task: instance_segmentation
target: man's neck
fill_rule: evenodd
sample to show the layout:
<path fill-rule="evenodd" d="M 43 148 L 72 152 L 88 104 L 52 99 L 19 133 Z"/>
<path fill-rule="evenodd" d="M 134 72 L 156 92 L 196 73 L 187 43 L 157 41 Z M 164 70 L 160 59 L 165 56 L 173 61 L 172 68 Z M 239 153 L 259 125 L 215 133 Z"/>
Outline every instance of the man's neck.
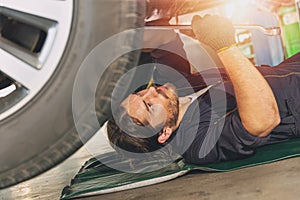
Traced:
<path fill-rule="evenodd" d="M 210 85 L 203 89 L 198 91 L 197 92 L 187 96 L 183 97 L 179 97 L 179 111 L 177 123 L 175 127 L 174 128 L 175 131 L 179 126 L 185 113 L 192 102 L 198 98 L 200 96 L 207 92 L 210 88 L 215 86 L 221 83 L 221 81 L 219 81 L 214 84 Z"/>

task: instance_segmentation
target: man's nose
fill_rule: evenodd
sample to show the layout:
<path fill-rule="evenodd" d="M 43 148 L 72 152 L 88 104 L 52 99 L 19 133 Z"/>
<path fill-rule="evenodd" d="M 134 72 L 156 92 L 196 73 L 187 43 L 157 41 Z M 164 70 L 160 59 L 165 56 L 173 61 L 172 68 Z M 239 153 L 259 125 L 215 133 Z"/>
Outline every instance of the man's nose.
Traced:
<path fill-rule="evenodd" d="M 158 94 L 156 90 L 152 85 L 149 89 L 148 87 L 148 91 L 145 93 L 144 98 L 146 98 L 152 96 L 157 96 Z"/>

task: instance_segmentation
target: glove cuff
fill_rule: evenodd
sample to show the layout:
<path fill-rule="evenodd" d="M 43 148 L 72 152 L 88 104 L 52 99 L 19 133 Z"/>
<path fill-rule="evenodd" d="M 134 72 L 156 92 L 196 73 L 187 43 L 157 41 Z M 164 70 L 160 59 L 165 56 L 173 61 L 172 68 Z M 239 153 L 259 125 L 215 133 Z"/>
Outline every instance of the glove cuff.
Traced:
<path fill-rule="evenodd" d="M 232 47 L 238 46 L 237 45 L 237 43 L 235 43 L 229 46 L 226 46 L 216 51 L 218 53 L 220 53 Z"/>
<path fill-rule="evenodd" d="M 224 48 L 232 47 L 230 46 L 236 44 L 234 38 L 229 37 L 231 36 L 226 37 L 226 36 L 223 38 L 216 38 L 207 42 L 206 44 L 210 46 L 213 50 L 217 52 Z"/>

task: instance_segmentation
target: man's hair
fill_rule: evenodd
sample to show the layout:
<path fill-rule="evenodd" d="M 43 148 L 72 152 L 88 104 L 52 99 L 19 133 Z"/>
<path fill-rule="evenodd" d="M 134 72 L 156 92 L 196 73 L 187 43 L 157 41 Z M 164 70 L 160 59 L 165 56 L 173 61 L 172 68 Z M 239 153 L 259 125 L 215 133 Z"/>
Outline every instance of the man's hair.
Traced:
<path fill-rule="evenodd" d="M 113 148 L 118 152 L 124 155 L 132 153 L 143 153 L 152 152 L 160 149 L 163 145 L 157 141 L 158 137 L 158 131 L 156 130 L 148 124 L 147 126 L 143 126 L 137 125 L 127 112 L 124 107 L 120 106 L 120 107 L 116 113 L 115 119 L 109 119 L 107 126 L 107 130 L 108 138 L 111 143 Z M 133 156 L 128 156 L 131 157 Z"/>

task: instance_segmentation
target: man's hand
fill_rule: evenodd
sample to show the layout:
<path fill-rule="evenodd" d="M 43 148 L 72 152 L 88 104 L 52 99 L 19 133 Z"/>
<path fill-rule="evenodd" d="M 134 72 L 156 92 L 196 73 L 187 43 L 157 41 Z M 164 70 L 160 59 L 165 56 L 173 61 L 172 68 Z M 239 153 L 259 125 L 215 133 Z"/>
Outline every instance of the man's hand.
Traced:
<path fill-rule="evenodd" d="M 225 48 L 230 47 L 235 44 L 235 30 L 232 24 L 229 19 L 223 17 L 217 16 L 213 16 L 207 15 L 202 18 L 197 15 L 193 17 L 192 22 L 192 28 L 196 37 L 200 42 L 205 44 L 209 46 L 216 51 L 219 51 Z"/>

